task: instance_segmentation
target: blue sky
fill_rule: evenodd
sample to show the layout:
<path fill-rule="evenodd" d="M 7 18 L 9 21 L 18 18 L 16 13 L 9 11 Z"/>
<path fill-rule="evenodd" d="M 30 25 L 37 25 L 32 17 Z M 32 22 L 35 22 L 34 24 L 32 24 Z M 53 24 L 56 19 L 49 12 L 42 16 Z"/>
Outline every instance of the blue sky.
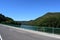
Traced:
<path fill-rule="evenodd" d="M 1 13 L 6 16 L 13 18 L 14 20 L 21 21 L 32 20 L 37 18 L 43 15 L 48 12 L 60 12 L 60 0 L 0 0 L 0 13 Z"/>

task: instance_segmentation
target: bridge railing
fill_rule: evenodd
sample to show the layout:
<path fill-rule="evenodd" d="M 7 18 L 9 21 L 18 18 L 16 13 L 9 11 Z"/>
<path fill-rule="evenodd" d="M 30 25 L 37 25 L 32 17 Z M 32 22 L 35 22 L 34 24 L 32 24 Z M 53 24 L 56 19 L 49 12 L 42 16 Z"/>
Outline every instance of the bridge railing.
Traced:
<path fill-rule="evenodd" d="M 60 34 L 60 28 L 48 27 L 37 27 L 37 29 L 35 30 L 39 31 L 51 33 L 56 34 Z"/>

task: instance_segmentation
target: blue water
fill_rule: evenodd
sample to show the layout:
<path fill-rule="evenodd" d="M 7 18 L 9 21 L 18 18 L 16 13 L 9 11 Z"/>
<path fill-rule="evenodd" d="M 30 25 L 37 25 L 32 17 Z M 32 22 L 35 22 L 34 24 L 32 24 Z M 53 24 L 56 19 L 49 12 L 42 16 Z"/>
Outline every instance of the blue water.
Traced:
<path fill-rule="evenodd" d="M 32 30 L 37 30 L 36 26 L 32 26 L 26 25 L 21 25 L 20 29 L 21 28 Z"/>

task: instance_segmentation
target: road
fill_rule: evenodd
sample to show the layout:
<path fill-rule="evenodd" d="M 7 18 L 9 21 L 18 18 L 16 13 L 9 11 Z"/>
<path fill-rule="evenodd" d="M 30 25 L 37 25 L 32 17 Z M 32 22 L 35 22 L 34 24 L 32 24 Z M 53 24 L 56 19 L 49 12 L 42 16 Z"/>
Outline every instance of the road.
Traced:
<path fill-rule="evenodd" d="M 50 37 L 41 35 L 39 35 L 32 33 L 20 30 L 17 30 L 13 28 L 7 27 L 0 24 L 0 33 L 2 37 L 3 40 L 60 40 L 60 39 Z"/>

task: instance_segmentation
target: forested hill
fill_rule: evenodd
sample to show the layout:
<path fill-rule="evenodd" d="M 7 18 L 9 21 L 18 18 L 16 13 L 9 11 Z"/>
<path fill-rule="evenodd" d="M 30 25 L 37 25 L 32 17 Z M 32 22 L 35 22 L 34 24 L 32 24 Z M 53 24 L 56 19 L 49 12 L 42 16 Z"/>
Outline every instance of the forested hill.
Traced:
<path fill-rule="evenodd" d="M 32 21 L 28 22 L 29 25 L 33 25 L 40 26 L 53 27 L 60 27 L 60 12 L 49 12 L 44 15 Z"/>
<path fill-rule="evenodd" d="M 12 18 L 4 16 L 3 14 L 0 14 L 0 23 L 7 24 L 12 24 L 17 25 L 21 25 L 21 23 L 19 23 L 13 20 Z"/>

